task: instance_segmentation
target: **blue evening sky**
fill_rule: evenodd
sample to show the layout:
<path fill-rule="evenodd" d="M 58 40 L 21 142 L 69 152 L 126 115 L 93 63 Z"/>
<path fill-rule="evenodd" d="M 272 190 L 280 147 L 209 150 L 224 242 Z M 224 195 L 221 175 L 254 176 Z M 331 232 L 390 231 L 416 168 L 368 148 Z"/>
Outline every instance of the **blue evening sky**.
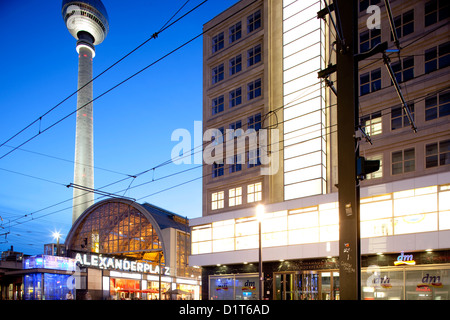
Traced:
<path fill-rule="evenodd" d="M 202 121 L 202 36 L 185 47 L 94 102 L 94 143 L 95 187 L 99 188 L 156 166 L 170 159 L 172 149 L 177 143 L 170 140 L 172 132 L 181 127 L 193 133 L 195 121 Z M 0 54 L 0 145 L 77 90 L 77 64 L 76 41 L 67 30 L 61 15 L 61 0 L 29 1 L 0 0 L 0 36 L 2 43 Z M 15 250 L 30 254 L 43 253 L 43 244 L 54 242 L 51 236 L 52 231 L 61 231 L 63 242 L 72 224 L 72 189 L 64 187 L 73 181 L 73 168 L 75 129 L 75 116 L 73 115 L 0 160 L 0 251 L 8 250 L 12 244 Z M 105 41 L 97 47 L 94 62 L 94 76 L 100 73 L 152 35 L 184 4 L 186 0 L 135 0 L 129 1 L 103 0 L 110 19 L 110 31 Z M 198 9 L 148 43 L 94 82 L 94 98 L 203 31 L 203 24 L 239 0 L 210 0 Z M 201 169 L 194 169 L 184 173 L 129 190 L 125 195 L 137 199 L 139 203 L 148 202 L 190 218 L 201 217 L 201 179 L 148 197 L 148 195 L 201 176 Z M 76 109 L 76 94 L 40 121 L 0 148 L 0 157 Z M 128 179 L 103 190 L 113 193 L 150 181 L 187 169 L 193 168 L 199 164 L 170 164 L 151 171 L 135 179 Z M 203 1 L 191 0 L 177 17 Z"/>

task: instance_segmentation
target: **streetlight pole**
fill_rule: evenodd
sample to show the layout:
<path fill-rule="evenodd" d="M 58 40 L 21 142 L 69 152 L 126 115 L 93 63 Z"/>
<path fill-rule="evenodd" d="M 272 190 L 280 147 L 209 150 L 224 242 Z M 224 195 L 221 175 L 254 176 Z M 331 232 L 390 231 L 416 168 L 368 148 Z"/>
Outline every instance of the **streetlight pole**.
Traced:
<path fill-rule="evenodd" d="M 258 221 L 259 229 L 259 299 L 263 301 L 263 295 L 264 279 L 263 275 L 262 256 L 262 232 L 261 227 L 263 218 L 264 210 L 264 206 L 259 204 L 256 208 L 256 216 Z"/>
<path fill-rule="evenodd" d="M 59 256 L 59 243 L 61 235 L 59 232 L 56 231 L 52 233 L 53 239 L 54 237 L 57 241 L 56 254 L 56 256 Z"/>

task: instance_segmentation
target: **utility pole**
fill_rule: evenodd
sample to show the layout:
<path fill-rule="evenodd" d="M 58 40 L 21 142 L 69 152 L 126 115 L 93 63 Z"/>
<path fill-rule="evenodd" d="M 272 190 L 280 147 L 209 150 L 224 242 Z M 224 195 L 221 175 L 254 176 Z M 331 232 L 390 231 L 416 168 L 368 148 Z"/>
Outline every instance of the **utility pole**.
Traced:
<path fill-rule="evenodd" d="M 360 194 L 356 164 L 359 153 L 355 134 L 359 125 L 358 108 L 358 66 L 356 56 L 358 45 L 357 37 L 358 31 L 357 14 L 358 2 L 354 0 L 345 0 L 338 3 L 339 7 L 334 9 L 339 18 L 336 24 L 341 27 L 340 34 L 340 39 L 337 39 L 337 120 L 338 131 L 338 172 L 339 226 L 340 300 L 359 300 L 361 295 L 360 234 L 359 215 L 359 200 Z"/>

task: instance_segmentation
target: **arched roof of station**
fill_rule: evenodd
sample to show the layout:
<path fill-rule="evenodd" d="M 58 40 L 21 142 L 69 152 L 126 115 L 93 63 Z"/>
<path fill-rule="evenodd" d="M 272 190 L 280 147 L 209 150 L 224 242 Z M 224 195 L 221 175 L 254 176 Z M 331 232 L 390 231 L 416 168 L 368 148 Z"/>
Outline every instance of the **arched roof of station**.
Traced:
<path fill-rule="evenodd" d="M 65 243 L 67 251 L 78 252 L 93 252 L 101 254 L 120 255 L 153 261 L 161 249 L 165 258 L 168 249 L 164 244 L 170 240 L 164 238 L 164 229 L 173 228 L 189 233 L 187 219 L 176 214 L 148 203 L 140 204 L 126 199 L 114 198 L 101 201 L 88 208 L 76 221 L 67 235 Z"/>

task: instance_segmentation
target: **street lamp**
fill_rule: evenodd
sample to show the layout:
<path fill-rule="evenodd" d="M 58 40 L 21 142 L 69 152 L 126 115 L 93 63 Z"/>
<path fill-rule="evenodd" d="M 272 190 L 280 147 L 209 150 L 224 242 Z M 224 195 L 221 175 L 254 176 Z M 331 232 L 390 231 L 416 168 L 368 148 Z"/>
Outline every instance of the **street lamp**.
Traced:
<path fill-rule="evenodd" d="M 53 238 L 57 240 L 56 256 L 59 256 L 59 240 L 61 236 L 61 235 L 59 231 L 54 231 L 52 234 Z"/>
<path fill-rule="evenodd" d="M 256 206 L 256 217 L 258 221 L 259 229 L 259 296 L 260 300 L 263 300 L 263 291 L 264 281 L 262 265 L 262 247 L 261 234 L 262 234 L 261 230 L 261 226 L 264 214 L 264 205 L 260 204 Z"/>

